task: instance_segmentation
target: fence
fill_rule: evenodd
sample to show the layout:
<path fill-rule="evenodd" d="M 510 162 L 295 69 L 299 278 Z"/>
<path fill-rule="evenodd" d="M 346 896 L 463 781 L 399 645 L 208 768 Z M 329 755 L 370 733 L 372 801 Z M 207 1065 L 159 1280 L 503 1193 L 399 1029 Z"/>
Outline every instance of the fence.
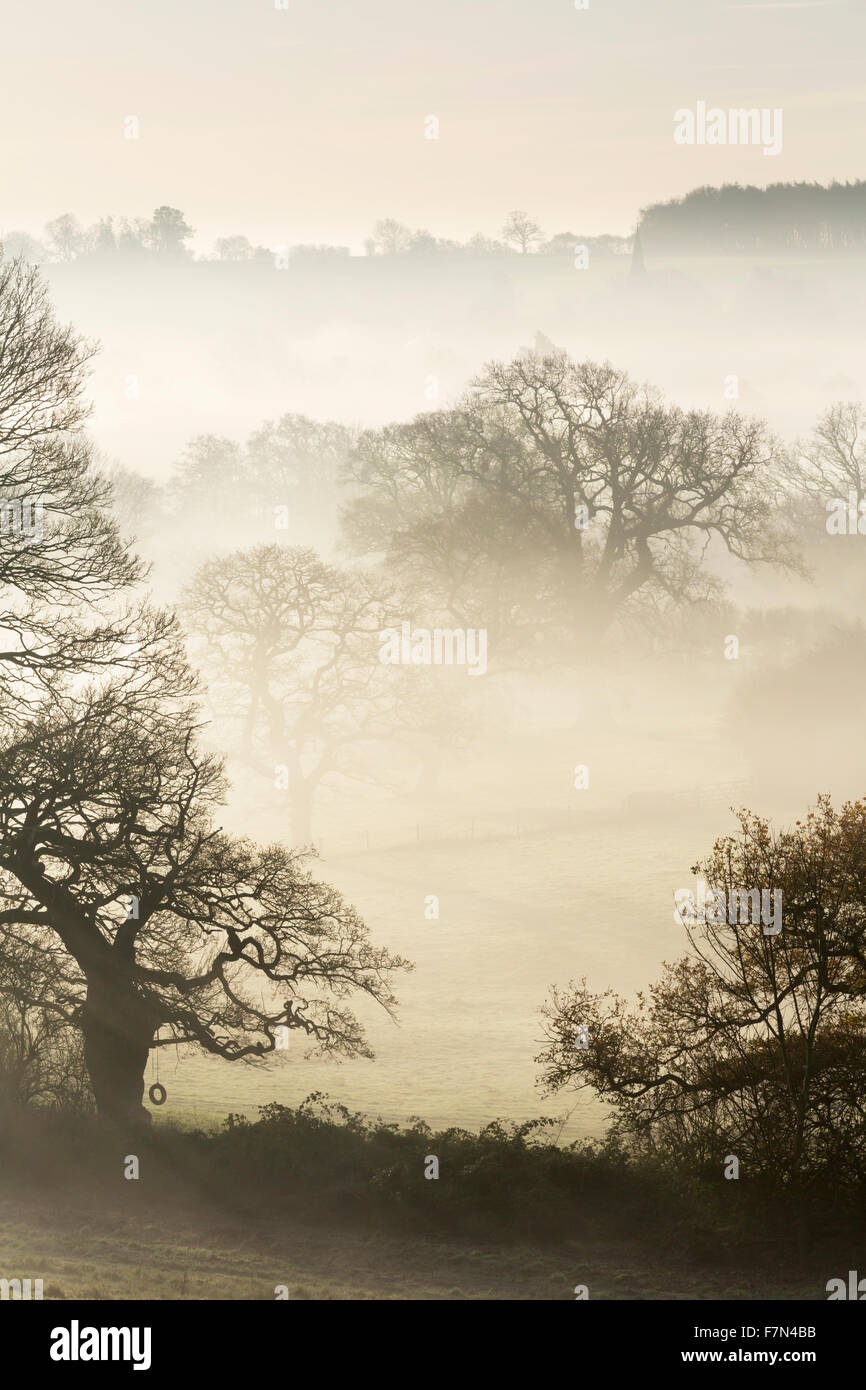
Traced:
<path fill-rule="evenodd" d="M 596 822 L 606 820 L 615 825 L 630 817 L 651 816 L 657 820 L 705 811 L 723 811 L 749 803 L 753 784 L 745 779 L 704 784 L 678 789 L 646 789 L 630 793 L 623 798 L 601 797 L 589 791 L 579 799 L 562 807 L 520 807 L 508 812 L 446 813 L 399 821 L 372 821 L 360 827 L 338 827 L 313 838 L 321 857 L 347 855 L 408 847 L 414 844 L 426 845 L 526 838 L 546 834 L 578 833 L 582 821 L 589 817 Z"/>

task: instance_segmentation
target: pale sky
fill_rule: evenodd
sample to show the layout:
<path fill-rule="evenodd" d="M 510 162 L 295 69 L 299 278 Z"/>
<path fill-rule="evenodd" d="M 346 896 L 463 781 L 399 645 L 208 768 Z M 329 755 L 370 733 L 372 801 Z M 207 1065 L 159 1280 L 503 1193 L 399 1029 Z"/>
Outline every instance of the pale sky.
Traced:
<path fill-rule="evenodd" d="M 376 220 L 387 215 L 440 236 L 497 235 L 510 208 L 525 208 L 547 232 L 629 232 L 642 205 L 706 184 L 866 176 L 866 0 L 777 0 L 773 3 L 718 3 L 714 0 L 595 0 L 583 11 L 570 0 L 287 0 L 286 10 L 261 0 L 4 0 L 0 88 L 0 233 L 20 228 L 38 233 L 45 221 L 68 210 L 87 223 L 104 214 L 147 215 L 160 203 L 180 207 L 197 231 L 197 248 L 236 231 L 269 245 L 327 241 L 359 248 Z M 783 108 L 784 151 L 773 159 L 754 147 L 683 147 L 673 142 L 673 112 L 702 100 L 709 105 Z M 139 140 L 124 139 L 123 119 L 134 114 L 140 122 Z M 425 117 L 439 119 L 439 140 L 424 139 Z"/>

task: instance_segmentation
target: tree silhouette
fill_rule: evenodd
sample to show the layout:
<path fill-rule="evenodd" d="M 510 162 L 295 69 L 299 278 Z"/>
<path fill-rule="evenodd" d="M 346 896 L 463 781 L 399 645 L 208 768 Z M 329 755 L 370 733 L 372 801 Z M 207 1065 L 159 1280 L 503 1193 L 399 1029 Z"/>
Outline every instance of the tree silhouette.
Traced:
<path fill-rule="evenodd" d="M 151 611 L 142 601 L 120 603 L 122 595 L 143 578 L 143 567 L 120 536 L 110 514 L 110 485 L 93 467 L 92 452 L 82 431 L 88 410 L 81 396 L 92 347 L 54 319 L 38 270 L 20 260 L 0 262 L 0 315 L 5 327 L 0 342 L 0 629 L 0 724 L 10 726 L 33 684 L 52 687 L 61 679 L 99 671 L 112 672 L 163 641 L 173 641 L 171 615 Z"/>
<path fill-rule="evenodd" d="M 86 236 L 76 217 L 67 213 L 59 216 L 45 225 L 45 234 L 48 246 L 59 261 L 71 261 L 86 248 Z"/>
<path fill-rule="evenodd" d="M 341 500 L 340 484 L 355 436 L 350 429 L 336 422 L 317 422 L 301 414 L 287 413 L 275 421 L 268 421 L 248 438 L 245 459 L 253 505 L 258 513 L 270 513 L 272 525 L 276 507 L 285 507 L 293 529 L 308 535 L 314 526 L 330 531 Z"/>
<path fill-rule="evenodd" d="M 858 505 L 866 494 L 866 411 L 858 402 L 837 402 L 824 413 L 807 441 L 799 444 L 795 476 L 807 494 L 817 502 L 823 512 L 829 499 L 841 498 L 848 502 L 849 492 L 854 491 Z"/>
<path fill-rule="evenodd" d="M 149 240 L 153 250 L 162 255 L 180 256 L 187 254 L 187 249 L 183 243 L 194 234 L 194 229 L 189 226 L 180 210 L 165 205 L 155 209 L 149 228 Z"/>
<path fill-rule="evenodd" d="M 540 240 L 542 233 L 540 226 L 531 220 L 525 212 L 517 210 L 511 212 L 502 230 L 503 241 L 517 246 L 523 255 L 529 252 L 533 244 Z"/>
<path fill-rule="evenodd" d="M 242 724 L 241 745 L 244 754 L 273 779 L 283 767 L 290 801 L 294 844 L 310 843 L 313 796 L 324 780 L 380 780 L 377 764 L 362 755 L 376 752 L 398 728 L 422 730 L 433 718 L 430 689 L 379 663 L 379 632 L 408 615 L 403 609 L 395 620 L 396 602 L 379 576 L 346 572 L 325 563 L 310 549 L 272 544 L 206 562 L 182 596 L 181 609 L 190 631 L 204 640 L 200 664 L 211 679 L 212 699 L 239 713 Z"/>
<path fill-rule="evenodd" d="M 384 255 L 394 255 L 407 251 L 410 247 L 413 235 L 411 229 L 391 218 L 386 218 L 377 222 L 374 227 L 370 245 L 374 254 L 378 252 Z"/>
<path fill-rule="evenodd" d="M 99 1111 L 120 1122 L 146 1118 L 141 1103 L 148 1050 L 171 1040 L 194 1045 L 228 1060 L 265 1056 L 277 1047 L 280 1026 L 304 1033 L 315 1050 L 370 1056 L 361 1026 L 344 1003 L 351 993 L 362 992 L 390 1010 L 395 1001 L 388 980 L 405 962 L 370 944 L 364 923 L 336 892 L 311 878 L 299 856 L 276 844 L 263 849 L 222 832 L 211 819 L 224 793 L 219 762 L 196 755 L 193 731 L 156 708 L 149 715 L 131 705 L 123 692 L 109 690 L 55 703 L 39 712 L 0 758 L 0 931 L 12 930 L 33 944 L 52 932 L 78 971 L 65 974 L 52 1006 L 83 1031 L 88 1069 Z"/>
<path fill-rule="evenodd" d="M 734 184 L 698 187 L 681 198 L 648 207 L 641 212 L 640 229 L 646 251 L 654 255 L 817 251 L 844 253 L 866 246 L 866 181 L 861 180 L 824 186 L 813 182 L 776 183 L 764 188 Z"/>
<path fill-rule="evenodd" d="M 614 1132 L 640 1152 L 718 1164 L 731 1151 L 751 1167 L 797 1189 L 809 1177 L 832 1174 L 834 1181 L 862 1180 L 866 1173 L 863 1066 L 866 1061 L 866 802 L 846 803 L 838 812 L 822 797 L 815 808 L 791 829 L 775 833 L 766 821 L 745 811 L 739 813 L 740 834 L 719 839 L 709 860 L 694 867 L 722 902 L 751 889 L 782 893 L 782 928 L 777 934 L 765 934 L 759 920 L 744 921 L 740 898 L 735 909 L 707 907 L 705 922 L 684 923 L 690 948 L 632 1008 L 613 992 L 591 993 L 584 984 L 555 991 L 544 1011 L 549 1045 L 539 1058 L 548 1088 L 589 1086 L 615 1107 Z M 586 1030 L 576 1046 L 577 1029 Z"/>
<path fill-rule="evenodd" d="M 407 586 L 462 620 L 489 618 L 499 632 L 548 633 L 561 654 L 565 639 L 584 648 L 599 641 L 617 620 L 635 608 L 712 596 L 719 586 L 702 564 L 704 549 L 712 537 L 742 562 L 795 565 L 794 539 L 774 501 L 779 450 L 763 424 L 732 414 L 723 416 L 674 408 L 608 364 L 575 363 L 562 354 L 528 354 L 508 364 L 492 363 L 456 408 L 425 414 L 408 423 L 362 434 L 349 471 L 359 493 L 344 509 L 347 534 L 357 551 L 379 553 Z"/>
<path fill-rule="evenodd" d="M 246 236 L 240 235 L 218 238 L 215 243 L 215 249 L 218 259 L 225 261 L 247 261 L 253 258 L 254 248 Z"/>
<path fill-rule="evenodd" d="M 54 320 L 37 273 L 20 262 L 1 262 L 0 272 L 0 489 L 0 624 L 6 634 L 0 656 L 0 994 L 9 1004 L 82 1030 L 87 1065 L 98 1108 L 117 1120 L 141 1119 L 144 1066 L 157 1029 L 226 1058 L 260 1057 L 274 1049 L 279 1025 L 303 1031 L 313 1046 L 359 1056 L 368 1052 L 361 1028 L 344 1002 L 356 990 L 391 1008 L 390 976 L 403 962 L 369 943 L 363 923 L 333 890 L 313 881 L 297 856 L 278 844 L 264 849 L 224 834 L 212 820 L 225 792 L 219 762 L 195 751 L 194 679 L 174 617 L 129 596 L 144 574 L 110 518 L 110 487 L 94 470 L 83 432 L 82 385 L 91 349 Z M 22 528 L 23 503 L 39 505 L 39 526 Z M 42 950 L 53 968 L 32 968 Z"/>

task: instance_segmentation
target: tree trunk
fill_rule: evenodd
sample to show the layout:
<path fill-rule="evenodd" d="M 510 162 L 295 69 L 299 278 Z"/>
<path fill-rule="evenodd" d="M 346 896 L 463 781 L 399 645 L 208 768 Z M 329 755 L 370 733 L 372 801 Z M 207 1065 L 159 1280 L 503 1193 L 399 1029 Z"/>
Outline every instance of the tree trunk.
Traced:
<path fill-rule="evenodd" d="M 142 1105 L 145 1069 L 155 1030 L 153 1014 L 122 979 L 99 977 L 88 981 L 87 996 L 82 1015 L 85 1058 L 99 1113 L 117 1122 L 138 1124 L 150 1122 L 151 1115 Z"/>

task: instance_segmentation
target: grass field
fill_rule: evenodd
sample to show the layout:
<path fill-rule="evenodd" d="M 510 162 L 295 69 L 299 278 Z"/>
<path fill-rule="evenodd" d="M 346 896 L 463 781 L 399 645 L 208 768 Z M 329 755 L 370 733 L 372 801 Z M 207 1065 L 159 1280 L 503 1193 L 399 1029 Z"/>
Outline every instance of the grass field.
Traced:
<path fill-rule="evenodd" d="M 572 1242 L 556 1249 L 521 1243 L 503 1244 L 364 1231 L 295 1222 L 234 1221 L 208 1211 L 192 1216 L 179 1204 L 133 1210 L 90 1202 L 53 1201 L 37 1197 L 0 1199 L 0 1270 L 7 1276 L 42 1278 L 46 1299 L 127 1299 L 272 1300 L 277 1285 L 288 1285 L 290 1299 L 465 1299 L 482 1300 L 573 1299 L 575 1285 L 586 1284 L 590 1299 L 821 1299 L 827 1295 L 814 1281 L 779 1270 L 777 1279 L 684 1261 L 673 1251 L 651 1254 L 632 1243 L 601 1240 Z"/>
<path fill-rule="evenodd" d="M 561 1150 L 524 1131 L 495 1128 L 479 1134 L 391 1128 L 318 1104 L 293 1111 L 274 1106 L 253 1124 L 239 1120 L 207 1133 L 160 1126 L 145 1134 L 121 1133 L 91 1117 L 27 1112 L 8 1117 L 0 1142 L 0 1279 L 41 1279 L 48 1300 L 274 1300 L 281 1285 L 293 1299 L 457 1299 L 498 1300 L 574 1299 L 576 1286 L 586 1286 L 590 1299 L 823 1299 L 828 1277 L 856 1264 L 857 1223 L 838 1223 L 834 1244 L 819 1226 L 799 1258 L 790 1238 L 790 1217 L 711 1179 L 678 1181 L 676 1175 L 595 1150 Z M 424 1182 L 421 1157 L 429 1150 L 442 1156 L 440 1182 Z M 123 1176 L 130 1148 L 139 1158 L 138 1181 Z"/>

